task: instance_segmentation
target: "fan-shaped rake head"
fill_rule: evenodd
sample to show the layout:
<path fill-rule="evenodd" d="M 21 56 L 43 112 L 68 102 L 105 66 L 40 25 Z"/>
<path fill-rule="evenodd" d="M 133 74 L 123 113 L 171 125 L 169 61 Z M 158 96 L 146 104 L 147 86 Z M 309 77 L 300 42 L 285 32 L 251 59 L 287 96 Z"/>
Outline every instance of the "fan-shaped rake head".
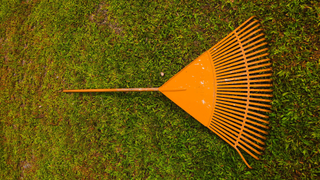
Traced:
<path fill-rule="evenodd" d="M 167 88 L 171 89 L 177 87 L 184 88 L 188 91 L 174 92 L 162 92 L 199 121 L 236 149 L 247 166 L 251 168 L 239 150 L 239 147 L 256 159 L 260 159 L 255 154 L 261 155 L 261 152 L 264 148 L 265 142 L 267 133 L 265 130 L 269 128 L 266 113 L 271 112 L 270 97 L 272 97 L 271 81 L 270 77 L 272 74 L 270 59 L 265 57 L 268 55 L 264 35 L 257 20 L 253 16 L 237 28 L 227 36 L 191 63 L 172 78 L 159 89 L 161 91 Z M 192 93 L 191 87 L 196 87 Z M 193 77 L 197 73 L 198 79 Z M 200 62 L 202 66 L 198 67 Z M 185 75 L 190 73 L 190 76 Z"/>

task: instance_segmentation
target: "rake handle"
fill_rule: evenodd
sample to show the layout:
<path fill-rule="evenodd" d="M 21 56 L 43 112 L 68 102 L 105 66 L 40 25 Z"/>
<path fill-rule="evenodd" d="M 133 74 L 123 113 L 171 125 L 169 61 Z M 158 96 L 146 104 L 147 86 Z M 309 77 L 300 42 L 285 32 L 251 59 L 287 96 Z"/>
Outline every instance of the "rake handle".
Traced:
<path fill-rule="evenodd" d="M 159 91 L 159 88 L 121 88 L 119 89 L 85 89 L 69 90 L 63 90 L 63 92 L 134 92 L 151 91 Z M 188 89 L 184 88 L 171 88 L 173 89 L 169 89 L 161 90 L 161 92 L 172 91 L 185 91 Z"/>
<path fill-rule="evenodd" d="M 86 89 L 70 90 L 63 90 L 63 92 L 131 92 L 136 91 L 134 92 L 145 91 L 159 91 L 159 88 L 121 88 L 119 89 Z"/>

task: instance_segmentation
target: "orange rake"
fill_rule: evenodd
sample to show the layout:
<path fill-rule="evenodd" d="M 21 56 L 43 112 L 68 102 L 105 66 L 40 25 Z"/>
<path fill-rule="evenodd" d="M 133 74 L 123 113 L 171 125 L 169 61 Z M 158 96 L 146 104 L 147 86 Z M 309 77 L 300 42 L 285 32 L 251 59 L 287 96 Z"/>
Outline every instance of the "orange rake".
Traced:
<path fill-rule="evenodd" d="M 264 34 L 260 33 L 263 29 L 258 29 L 259 25 L 258 20 L 253 20 L 254 16 L 246 21 L 214 46 L 205 52 L 174 76 L 159 88 L 106 89 L 65 90 L 62 92 L 103 92 L 126 91 L 160 91 L 184 110 L 205 126 L 215 133 L 230 145 L 236 149 L 247 166 L 251 168 L 241 153 L 239 147 L 256 159 L 260 160 L 255 154 L 261 155 L 260 151 L 264 150 L 264 141 L 268 133 L 264 130 L 270 128 L 265 124 L 269 124 L 267 113 L 271 112 L 270 97 L 272 97 L 271 80 L 272 71 L 270 59 L 264 57 L 270 54 L 265 52 L 268 48 L 261 48 L 266 45 Z"/>

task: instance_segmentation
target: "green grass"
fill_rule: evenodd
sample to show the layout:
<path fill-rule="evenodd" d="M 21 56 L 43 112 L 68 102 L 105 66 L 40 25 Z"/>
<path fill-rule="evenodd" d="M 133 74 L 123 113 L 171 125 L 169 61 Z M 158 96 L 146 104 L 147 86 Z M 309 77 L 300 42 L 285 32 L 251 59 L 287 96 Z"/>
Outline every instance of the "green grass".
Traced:
<path fill-rule="evenodd" d="M 242 1 L 165 1 L 78 1 L 50 2 L 26 0 L 1 0 L 0 5 L 0 63 L 1 86 L 0 97 L 0 179 L 7 179 L 114 179 L 279 179 L 299 179 L 320 178 L 320 82 L 320 3 L 316 1 L 293 0 Z M 270 55 L 273 65 L 273 111 L 270 115 L 270 129 L 266 145 L 266 149 L 259 162 L 247 154 L 243 154 L 254 169 L 248 169 L 236 151 L 216 135 L 206 128 L 163 95 L 157 92 L 105 93 L 62 93 L 61 89 L 117 88 L 138 87 L 159 87 L 171 77 L 202 53 L 211 47 L 252 15 L 256 15 L 261 23 L 269 43 Z"/>

